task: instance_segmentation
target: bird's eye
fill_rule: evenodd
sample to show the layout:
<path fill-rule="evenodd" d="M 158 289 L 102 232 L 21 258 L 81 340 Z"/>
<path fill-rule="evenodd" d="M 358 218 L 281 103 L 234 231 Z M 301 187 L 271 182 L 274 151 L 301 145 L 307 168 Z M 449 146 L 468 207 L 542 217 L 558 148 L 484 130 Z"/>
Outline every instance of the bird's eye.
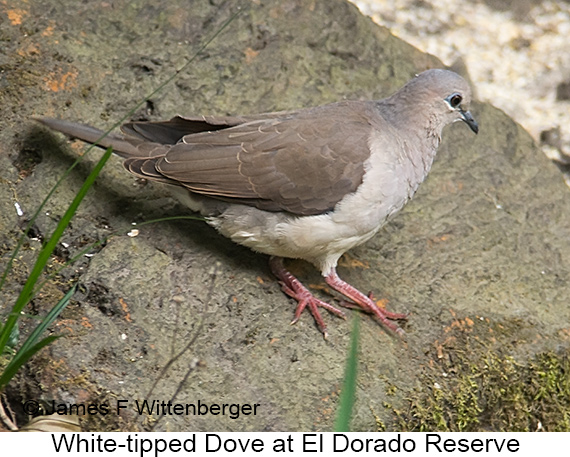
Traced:
<path fill-rule="evenodd" d="M 448 99 L 448 101 L 451 107 L 455 109 L 458 108 L 462 101 L 462 98 L 460 94 L 456 93 L 454 94 L 452 94 Z"/>

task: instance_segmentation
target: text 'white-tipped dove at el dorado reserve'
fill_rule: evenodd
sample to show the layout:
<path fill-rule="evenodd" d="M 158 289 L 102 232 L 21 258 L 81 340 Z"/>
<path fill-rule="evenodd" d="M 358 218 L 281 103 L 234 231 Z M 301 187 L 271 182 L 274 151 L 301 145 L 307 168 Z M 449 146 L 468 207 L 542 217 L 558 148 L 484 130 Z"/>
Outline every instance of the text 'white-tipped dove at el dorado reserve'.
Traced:
<path fill-rule="evenodd" d="M 321 272 L 327 284 L 401 336 L 405 332 L 391 320 L 405 319 L 406 315 L 389 312 L 379 307 L 373 300 L 339 278 L 336 272 L 337 261 L 346 251 L 367 241 L 411 198 L 430 169 L 445 126 L 456 121 L 463 121 L 477 134 L 478 125 L 468 110 L 472 92 L 465 80 L 455 73 L 444 70 L 428 70 L 418 75 L 390 97 L 376 101 L 345 101 L 302 110 L 235 117 L 212 116 L 178 117 L 162 122 L 130 122 L 121 127 L 124 135 L 110 135 L 102 139 L 103 132 L 85 125 L 47 118 L 37 119 L 48 127 L 84 141 L 111 148 L 124 159 L 124 167 L 136 176 L 172 185 L 178 198 L 193 210 L 205 216 L 209 224 L 235 242 L 269 255 L 271 270 L 279 280 L 284 292 L 298 301 L 294 323 L 307 305 L 321 332 L 326 336 L 326 326 L 317 308 L 321 307 L 343 317 L 342 311 L 318 299 L 284 267 L 283 258 L 299 258 L 314 264 Z"/>

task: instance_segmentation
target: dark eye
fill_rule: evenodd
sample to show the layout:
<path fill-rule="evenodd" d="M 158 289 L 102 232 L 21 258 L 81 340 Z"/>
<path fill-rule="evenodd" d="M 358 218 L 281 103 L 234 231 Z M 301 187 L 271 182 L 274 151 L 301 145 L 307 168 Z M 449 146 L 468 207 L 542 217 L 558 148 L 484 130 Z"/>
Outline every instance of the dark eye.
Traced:
<path fill-rule="evenodd" d="M 455 109 L 458 108 L 462 101 L 462 98 L 460 94 L 454 93 L 456 94 L 452 94 L 448 99 L 448 101 L 451 107 Z"/>

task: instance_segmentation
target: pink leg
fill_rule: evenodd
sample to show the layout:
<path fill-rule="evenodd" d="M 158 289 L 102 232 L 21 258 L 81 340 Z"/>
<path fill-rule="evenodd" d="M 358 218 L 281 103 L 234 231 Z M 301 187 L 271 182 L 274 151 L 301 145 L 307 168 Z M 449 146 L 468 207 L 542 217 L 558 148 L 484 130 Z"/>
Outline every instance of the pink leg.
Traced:
<path fill-rule="evenodd" d="M 278 279 L 282 289 L 286 294 L 298 301 L 298 305 L 295 312 L 294 318 L 291 325 L 297 322 L 302 312 L 307 306 L 314 318 L 318 328 L 327 339 L 327 333 L 326 326 L 318 309 L 321 307 L 343 318 L 346 318 L 345 314 L 340 310 L 327 303 L 316 298 L 312 294 L 303 284 L 284 267 L 282 258 L 273 256 L 270 259 L 270 267 L 273 273 Z"/>
<path fill-rule="evenodd" d="M 342 294 L 361 307 L 365 311 L 370 313 L 386 327 L 401 337 L 405 335 L 404 330 L 389 320 L 400 320 L 407 319 L 408 315 L 406 314 L 395 313 L 389 312 L 378 307 L 372 299 L 372 294 L 367 296 L 349 284 L 339 278 L 334 268 L 331 273 L 324 278 L 327 284 L 337 291 Z"/>

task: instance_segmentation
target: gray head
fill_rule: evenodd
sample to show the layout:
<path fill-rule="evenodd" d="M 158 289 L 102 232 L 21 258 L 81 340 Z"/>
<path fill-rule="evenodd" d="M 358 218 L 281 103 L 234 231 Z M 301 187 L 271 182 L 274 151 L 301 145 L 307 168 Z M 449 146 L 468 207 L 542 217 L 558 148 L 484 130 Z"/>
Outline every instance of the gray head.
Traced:
<path fill-rule="evenodd" d="M 471 90 L 467 82 L 459 75 L 451 71 L 439 69 L 431 69 L 419 74 L 388 99 L 393 108 L 406 106 L 416 113 L 424 115 L 428 113 L 429 117 L 428 121 L 432 128 L 441 130 L 445 125 L 458 121 L 464 121 L 474 133 L 478 133 L 478 125 L 468 110 L 471 99 Z"/>

